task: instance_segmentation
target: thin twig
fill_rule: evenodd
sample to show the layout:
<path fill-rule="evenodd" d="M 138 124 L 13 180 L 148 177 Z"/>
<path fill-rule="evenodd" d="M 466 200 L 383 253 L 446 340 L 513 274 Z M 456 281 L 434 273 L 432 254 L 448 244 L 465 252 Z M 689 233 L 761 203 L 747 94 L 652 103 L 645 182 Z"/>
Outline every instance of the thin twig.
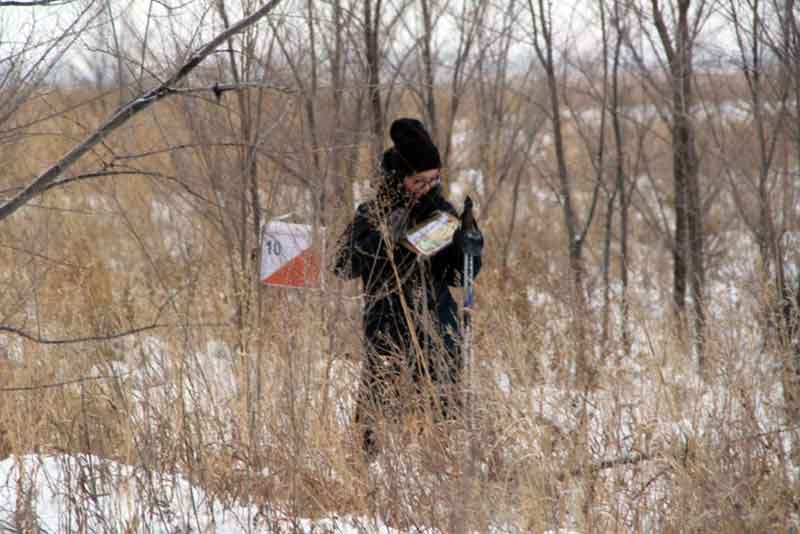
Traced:
<path fill-rule="evenodd" d="M 268 89 L 287 94 L 292 94 L 300 92 L 284 86 L 279 86 L 257 81 L 243 82 L 221 84 L 216 82 L 213 86 L 197 87 L 185 87 L 169 88 L 168 91 L 173 94 L 183 94 L 204 93 L 209 92 L 214 94 L 218 100 L 224 92 L 235 91 L 250 88 Z"/>
<path fill-rule="evenodd" d="M 0 388 L 0 393 L 16 392 L 35 391 L 46 389 L 51 389 L 84 382 L 101 380 L 121 378 L 130 373 L 122 373 L 118 375 L 98 376 L 83 377 L 67 381 L 37 385 L 2 388 Z"/>
<path fill-rule="evenodd" d="M 75 0 L 0 0 L 0 7 L 17 7 L 50 6 L 57 6 L 69 4 Z"/>
<path fill-rule="evenodd" d="M 224 323 L 176 324 L 154 323 L 153 324 L 104 335 L 87 336 L 74 338 L 56 339 L 46 338 L 31 334 L 18 328 L 6 325 L 0 325 L 0 333 L 4 333 L 13 334 L 33 342 L 46 345 L 57 345 L 90 342 L 104 341 L 108 341 L 134 335 L 151 330 L 157 329 L 174 328 L 218 328 L 230 326 Z"/>
<path fill-rule="evenodd" d="M 175 86 L 231 36 L 241 32 L 265 16 L 281 1 L 272 0 L 265 5 L 218 35 L 190 56 L 188 60 L 165 81 L 153 89 L 120 107 L 96 130 L 82 142 L 75 146 L 57 162 L 38 176 L 32 183 L 12 199 L 0 206 L 0 222 L 42 192 L 68 168 L 131 118 L 161 99 L 172 94 Z"/>

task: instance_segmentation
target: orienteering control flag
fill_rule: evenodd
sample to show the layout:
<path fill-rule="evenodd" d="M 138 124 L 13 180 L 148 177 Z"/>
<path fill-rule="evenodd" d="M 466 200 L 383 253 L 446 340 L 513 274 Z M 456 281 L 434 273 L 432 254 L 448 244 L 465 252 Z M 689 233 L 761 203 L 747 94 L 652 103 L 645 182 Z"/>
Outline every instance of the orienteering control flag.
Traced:
<path fill-rule="evenodd" d="M 260 275 L 263 284 L 288 287 L 311 288 L 321 288 L 321 257 L 323 248 L 315 246 L 313 239 L 314 234 L 312 225 L 287 223 L 279 221 L 271 221 L 262 233 L 262 242 Z M 318 234 L 321 238 L 322 234 L 321 229 Z M 324 238 L 322 244 L 324 248 Z"/>

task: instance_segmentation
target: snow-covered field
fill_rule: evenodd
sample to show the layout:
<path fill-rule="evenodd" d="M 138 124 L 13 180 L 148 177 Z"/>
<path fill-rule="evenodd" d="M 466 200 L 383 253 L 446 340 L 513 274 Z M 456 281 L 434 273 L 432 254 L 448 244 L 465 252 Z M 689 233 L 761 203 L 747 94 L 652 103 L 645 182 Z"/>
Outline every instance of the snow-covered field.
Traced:
<path fill-rule="evenodd" d="M 218 502 L 179 475 L 159 474 L 154 480 L 152 475 L 134 467 L 87 455 L 12 457 L 0 462 L 0 533 L 15 533 L 15 515 L 28 512 L 28 526 L 35 528 L 30 532 L 51 533 L 75 532 L 110 533 L 137 532 L 152 534 L 204 533 L 209 534 L 237 534 L 251 532 L 338 533 L 342 534 L 399 532 L 378 520 L 359 517 L 331 515 L 323 518 L 305 519 L 281 511 L 279 506 L 267 508 Z"/>

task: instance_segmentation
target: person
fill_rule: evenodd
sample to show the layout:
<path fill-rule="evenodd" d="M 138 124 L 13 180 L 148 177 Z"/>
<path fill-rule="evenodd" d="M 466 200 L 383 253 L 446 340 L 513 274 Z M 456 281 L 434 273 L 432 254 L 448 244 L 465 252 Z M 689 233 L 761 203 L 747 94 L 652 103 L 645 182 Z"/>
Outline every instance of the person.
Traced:
<path fill-rule="evenodd" d="M 459 285 L 464 265 L 464 234 L 463 221 L 450 244 L 430 257 L 418 255 L 400 242 L 410 228 L 427 220 L 436 211 L 446 212 L 458 217 L 456 210 L 442 195 L 440 153 L 423 124 L 413 118 L 400 118 L 391 124 L 389 133 L 394 145 L 383 153 L 380 162 L 380 184 L 375 198 L 359 205 L 354 218 L 338 241 L 334 270 L 337 276 L 346 280 L 361 278 L 365 294 L 363 316 L 365 355 L 356 405 L 355 422 L 361 433 L 362 446 L 369 460 L 377 453 L 376 424 L 378 415 L 397 414 L 400 404 L 408 398 L 402 386 L 410 384 L 417 400 L 424 399 L 422 393 L 428 390 L 437 417 L 454 418 L 459 408 L 458 384 L 463 369 L 457 305 L 448 287 Z M 479 254 L 472 260 L 475 275 L 480 270 L 481 260 Z M 471 236 L 480 231 L 475 224 Z"/>

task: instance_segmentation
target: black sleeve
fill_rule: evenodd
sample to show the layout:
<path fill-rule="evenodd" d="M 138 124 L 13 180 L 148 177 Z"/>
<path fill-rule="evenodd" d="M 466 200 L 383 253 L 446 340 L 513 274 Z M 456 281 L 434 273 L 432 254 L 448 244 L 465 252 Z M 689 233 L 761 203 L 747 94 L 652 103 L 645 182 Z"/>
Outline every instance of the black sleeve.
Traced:
<path fill-rule="evenodd" d="M 357 277 L 369 269 L 379 257 L 383 255 L 382 238 L 379 231 L 369 219 L 369 210 L 367 205 L 361 205 L 358 209 L 355 218 L 347 227 L 338 241 L 335 257 L 334 273 L 341 278 L 350 280 Z"/>

